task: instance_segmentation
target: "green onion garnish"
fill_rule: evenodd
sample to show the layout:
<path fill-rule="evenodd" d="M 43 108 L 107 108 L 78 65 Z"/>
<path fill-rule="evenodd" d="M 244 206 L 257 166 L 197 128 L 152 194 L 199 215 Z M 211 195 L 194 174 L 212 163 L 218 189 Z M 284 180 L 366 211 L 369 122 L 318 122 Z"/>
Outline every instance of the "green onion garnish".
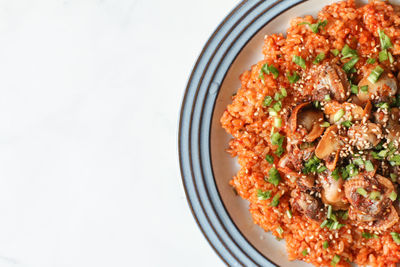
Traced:
<path fill-rule="evenodd" d="M 388 60 L 388 53 L 386 49 L 385 49 L 381 51 L 380 51 L 378 56 L 379 60 L 379 62 L 382 62 Z"/>
<path fill-rule="evenodd" d="M 397 180 L 397 174 L 393 173 L 392 174 L 391 172 L 390 177 L 393 182 L 396 182 Z"/>
<path fill-rule="evenodd" d="M 334 122 L 337 122 L 338 121 L 344 116 L 345 112 L 343 109 L 338 110 L 336 113 L 335 113 L 333 118 Z"/>
<path fill-rule="evenodd" d="M 390 107 L 388 103 L 386 102 L 381 102 L 377 104 L 376 103 L 376 107 L 383 109 L 388 109 Z"/>
<path fill-rule="evenodd" d="M 324 100 L 326 101 L 330 101 L 331 99 L 330 95 L 328 94 L 324 96 Z"/>
<path fill-rule="evenodd" d="M 302 22 L 297 25 L 308 25 L 312 31 L 312 32 L 317 33 L 318 33 L 320 27 L 325 27 L 329 21 L 325 20 L 321 22 L 318 19 L 317 23 L 313 24 L 312 24 L 308 22 Z"/>
<path fill-rule="evenodd" d="M 357 187 L 356 192 L 364 197 L 367 197 L 368 195 L 367 191 L 363 188 L 358 188 Z"/>
<path fill-rule="evenodd" d="M 284 140 L 284 136 L 280 134 L 277 132 L 276 132 L 271 135 L 271 143 L 274 145 L 282 146 L 280 145 L 282 145 Z"/>
<path fill-rule="evenodd" d="M 303 257 L 304 256 L 308 255 L 308 253 L 307 249 L 304 249 L 302 252 Z"/>
<path fill-rule="evenodd" d="M 279 73 L 278 69 L 273 66 L 272 64 L 270 65 L 269 66 L 266 62 L 262 67 L 260 72 L 261 74 L 261 71 L 266 74 L 272 74 L 275 79 L 278 77 Z"/>
<path fill-rule="evenodd" d="M 327 216 L 328 219 L 330 219 L 332 214 L 332 206 L 330 205 L 328 205 Z"/>
<path fill-rule="evenodd" d="M 289 71 L 288 73 L 287 71 L 287 77 L 289 81 L 290 84 L 296 83 L 300 78 L 300 77 L 296 71 L 293 71 L 293 73 L 291 76 Z"/>
<path fill-rule="evenodd" d="M 318 54 L 315 58 L 313 62 L 313 64 L 317 64 L 321 62 L 325 57 L 325 53 L 321 52 L 323 53 Z"/>
<path fill-rule="evenodd" d="M 273 198 L 269 206 L 274 207 L 278 206 L 279 202 L 280 195 L 278 194 L 276 194 Z"/>
<path fill-rule="evenodd" d="M 283 97 L 286 97 L 287 96 L 287 92 L 285 88 L 281 88 L 281 93 Z"/>
<path fill-rule="evenodd" d="M 393 201 L 395 201 L 397 198 L 397 193 L 394 191 L 393 190 L 389 196 L 389 198 Z"/>
<path fill-rule="evenodd" d="M 283 230 L 280 226 L 276 229 L 276 230 L 279 235 L 282 235 L 284 231 Z"/>
<path fill-rule="evenodd" d="M 328 122 L 322 122 L 324 123 L 320 124 L 321 127 L 326 128 L 330 126 L 330 123 Z"/>
<path fill-rule="evenodd" d="M 276 110 L 272 108 L 269 108 L 268 111 L 269 111 L 269 115 L 272 116 L 278 116 L 278 114 Z"/>
<path fill-rule="evenodd" d="M 266 96 L 263 101 L 262 105 L 264 106 L 262 107 L 266 107 L 270 105 L 271 105 L 271 104 L 273 100 L 271 96 Z"/>
<path fill-rule="evenodd" d="M 364 165 L 364 160 L 360 158 L 355 158 L 354 160 L 353 158 L 353 163 L 359 166 Z"/>
<path fill-rule="evenodd" d="M 359 90 L 357 85 L 352 84 L 351 87 L 351 92 L 354 94 L 358 94 L 358 92 Z"/>
<path fill-rule="evenodd" d="M 266 155 L 266 157 L 265 158 L 268 163 L 273 164 L 274 160 L 274 157 L 271 155 Z"/>
<path fill-rule="evenodd" d="M 281 101 L 278 101 L 274 103 L 272 107 L 275 111 L 279 112 L 282 108 L 282 104 Z"/>
<path fill-rule="evenodd" d="M 302 68 L 305 69 L 306 67 L 305 61 L 302 57 L 295 55 L 294 55 L 292 59 L 293 62 L 298 65 Z"/>
<path fill-rule="evenodd" d="M 392 238 L 397 245 L 400 245 L 400 234 L 395 232 L 391 232 L 390 235 L 391 233 Z"/>
<path fill-rule="evenodd" d="M 323 248 L 326 249 L 330 246 L 329 245 L 328 241 L 324 241 L 323 244 Z"/>
<path fill-rule="evenodd" d="M 351 49 L 347 44 L 343 47 L 343 48 L 341 52 L 343 56 L 342 59 L 348 58 L 350 57 L 357 56 L 357 54 L 356 50 Z"/>
<path fill-rule="evenodd" d="M 282 125 L 282 119 L 277 117 L 275 117 L 274 120 L 274 126 L 278 128 L 280 128 Z"/>
<path fill-rule="evenodd" d="M 358 56 L 355 56 L 351 58 L 348 62 L 344 64 L 342 68 L 343 68 L 343 70 L 347 73 L 355 66 L 359 59 Z"/>
<path fill-rule="evenodd" d="M 348 128 L 352 126 L 353 124 L 351 121 L 347 120 L 345 122 L 344 120 L 341 124 L 342 126 L 343 124 L 343 126 Z"/>
<path fill-rule="evenodd" d="M 360 89 L 362 92 L 368 92 L 368 85 L 363 85 L 365 86 L 361 86 Z"/>
<path fill-rule="evenodd" d="M 336 181 L 339 180 L 340 176 L 339 175 L 339 169 L 337 168 L 332 172 L 331 176 L 332 174 L 332 176 Z"/>
<path fill-rule="evenodd" d="M 335 255 L 332 259 L 331 264 L 332 266 L 336 266 L 336 264 L 340 262 L 340 256 L 339 255 Z"/>
<path fill-rule="evenodd" d="M 380 39 L 381 47 L 382 51 L 383 49 L 387 49 L 392 47 L 392 44 L 390 38 L 385 34 L 383 30 L 379 29 L 378 30 L 379 37 Z"/>
<path fill-rule="evenodd" d="M 366 160 L 368 161 L 365 161 L 365 170 L 368 172 L 374 171 L 374 167 L 371 161 L 370 160 Z"/>
<path fill-rule="evenodd" d="M 335 56 L 339 55 L 340 51 L 337 49 L 333 49 L 329 51 Z"/>
<path fill-rule="evenodd" d="M 374 58 L 368 58 L 366 62 L 368 64 L 374 64 L 376 61 L 376 59 Z"/>
<path fill-rule="evenodd" d="M 293 215 L 292 217 L 292 213 L 291 210 L 287 210 L 286 213 L 289 219 L 292 219 Z"/>
<path fill-rule="evenodd" d="M 381 75 L 384 71 L 384 69 L 378 65 L 378 66 L 375 67 L 370 74 L 367 79 L 372 83 L 376 83 Z"/>
<path fill-rule="evenodd" d="M 268 173 L 269 177 L 268 182 L 269 182 L 274 185 L 277 186 L 279 183 L 281 179 L 281 177 L 278 171 L 275 167 L 272 167 L 269 171 Z"/>
<path fill-rule="evenodd" d="M 389 52 L 388 51 L 388 56 L 390 64 L 393 64 L 394 60 L 394 59 L 391 53 Z"/>
<path fill-rule="evenodd" d="M 266 200 L 270 198 L 271 196 L 271 191 L 263 191 L 259 189 L 257 189 L 257 196 L 259 200 Z"/>
<path fill-rule="evenodd" d="M 375 200 L 380 198 L 381 197 L 381 193 L 378 191 L 372 191 L 369 197 L 371 200 Z"/>

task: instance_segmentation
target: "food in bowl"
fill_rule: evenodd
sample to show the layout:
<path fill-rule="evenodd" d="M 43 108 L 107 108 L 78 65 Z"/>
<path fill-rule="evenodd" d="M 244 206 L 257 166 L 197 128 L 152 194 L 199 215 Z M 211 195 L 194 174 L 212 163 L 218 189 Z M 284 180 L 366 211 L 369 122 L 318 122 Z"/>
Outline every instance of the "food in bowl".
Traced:
<path fill-rule="evenodd" d="M 240 76 L 241 85 L 221 119 L 222 127 L 234 137 L 229 144 L 228 152 L 239 160 L 240 169 L 230 182 L 239 195 L 250 202 L 250 209 L 254 222 L 277 237 L 286 241 L 289 260 L 299 259 L 318 266 L 349 266 L 352 261 L 360 265 L 385 266 L 395 266 L 400 260 L 400 206 L 398 198 L 400 175 L 400 9 L 386 1 L 373 1 L 363 6 L 357 6 L 353 0 L 329 4 L 320 11 L 317 18 L 310 16 L 292 19 L 286 35 L 274 34 L 266 36 L 262 50 L 264 58 Z"/>

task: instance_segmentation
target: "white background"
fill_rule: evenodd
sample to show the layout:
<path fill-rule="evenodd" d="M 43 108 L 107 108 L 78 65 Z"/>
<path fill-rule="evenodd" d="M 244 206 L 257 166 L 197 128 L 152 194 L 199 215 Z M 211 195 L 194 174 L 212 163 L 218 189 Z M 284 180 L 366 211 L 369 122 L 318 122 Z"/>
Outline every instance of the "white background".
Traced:
<path fill-rule="evenodd" d="M 193 65 L 205 42 L 219 23 L 238 2 L 233 0 L 168 0 L 0 0 L 0 266 L 70 267 L 179 266 L 223 266 L 222 262 L 208 244 L 198 228 L 186 202 L 179 171 L 177 153 L 177 129 L 180 104 L 187 79 Z"/>

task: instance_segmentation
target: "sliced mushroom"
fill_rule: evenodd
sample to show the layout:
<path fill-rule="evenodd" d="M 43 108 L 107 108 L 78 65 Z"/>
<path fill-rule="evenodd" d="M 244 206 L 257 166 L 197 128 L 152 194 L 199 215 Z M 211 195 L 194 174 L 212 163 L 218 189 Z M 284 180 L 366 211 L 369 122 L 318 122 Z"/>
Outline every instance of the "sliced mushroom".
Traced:
<path fill-rule="evenodd" d="M 350 140 L 350 144 L 356 147 L 357 149 L 362 150 L 370 149 L 379 144 L 382 139 L 382 131 L 380 126 L 374 123 L 369 122 L 364 124 L 358 124 L 351 126 L 347 133 Z"/>
<path fill-rule="evenodd" d="M 319 181 L 322 186 L 321 198 L 323 203 L 331 205 L 335 210 L 344 209 L 348 208 L 348 203 L 345 197 L 344 189 L 343 188 L 344 182 L 342 178 L 340 178 L 337 180 L 333 178 L 330 171 L 326 171 L 318 176 Z"/>
<path fill-rule="evenodd" d="M 392 73 L 386 70 L 380 77 L 376 83 L 371 83 L 368 79 L 369 74 L 365 76 L 358 84 L 359 88 L 363 86 L 368 86 L 368 91 L 363 90 L 359 90 L 357 96 L 360 101 L 364 103 L 368 101 L 377 102 L 387 101 L 388 100 L 397 93 L 398 89 L 398 84 L 396 79 Z"/>
<path fill-rule="evenodd" d="M 316 139 L 322 134 L 324 130 L 321 126 L 321 124 L 323 121 L 324 117 L 322 112 L 316 109 L 309 103 L 302 103 L 295 108 L 292 112 L 292 114 L 289 120 L 290 125 L 290 129 L 292 133 L 292 136 L 296 136 L 297 133 L 300 139 L 304 139 L 304 141 L 308 142 L 312 142 Z"/>
<path fill-rule="evenodd" d="M 326 165 L 328 169 L 332 171 L 335 169 L 338 159 L 340 150 L 342 146 L 342 142 L 338 136 L 338 128 L 336 125 L 332 125 L 327 129 L 318 144 L 315 151 L 315 155 L 319 158 L 325 160 Z"/>
<path fill-rule="evenodd" d="M 325 217 L 326 216 L 324 207 L 321 201 L 307 193 L 301 191 L 297 189 L 296 189 L 291 192 L 291 196 L 290 203 L 293 209 L 297 210 L 298 211 L 303 214 L 310 219 L 316 221 L 321 222 Z"/>
<path fill-rule="evenodd" d="M 326 63 L 318 66 L 313 74 L 318 82 L 315 87 L 313 94 L 312 99 L 315 100 L 323 101 L 326 95 L 332 96 L 332 99 L 342 102 L 346 101 L 347 97 L 349 96 L 350 86 L 346 74 L 342 68 L 336 64 Z"/>

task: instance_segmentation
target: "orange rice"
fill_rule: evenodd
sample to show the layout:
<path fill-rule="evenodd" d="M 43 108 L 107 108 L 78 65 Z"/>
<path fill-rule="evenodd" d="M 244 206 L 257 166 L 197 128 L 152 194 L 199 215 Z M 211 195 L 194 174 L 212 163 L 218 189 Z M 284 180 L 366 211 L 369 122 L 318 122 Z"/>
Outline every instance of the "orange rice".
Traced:
<path fill-rule="evenodd" d="M 295 18 L 291 21 L 286 37 L 282 34 L 274 34 L 265 37 L 263 49 L 264 59 L 254 65 L 240 76 L 241 85 L 221 119 L 222 127 L 234 138 L 230 141 L 228 152 L 237 159 L 241 167 L 231 183 L 239 195 L 250 202 L 249 208 L 255 222 L 266 231 L 270 231 L 279 239 L 284 238 L 286 243 L 289 260 L 299 259 L 317 266 L 329 266 L 334 256 L 339 254 L 340 260 L 335 266 L 350 266 L 350 261 L 361 265 L 384 266 L 395 266 L 400 260 L 400 246 L 393 241 L 390 232 L 400 232 L 400 224 L 396 225 L 375 238 L 366 239 L 361 236 L 361 231 L 350 223 L 337 230 L 322 229 L 319 224 L 294 211 L 291 220 L 286 212 L 290 209 L 289 201 L 292 182 L 282 174 L 282 180 L 277 187 L 264 180 L 272 165 L 265 160 L 266 155 L 276 150 L 270 139 L 273 119 L 268 113 L 268 108 L 261 106 L 266 95 L 272 96 L 282 88 L 286 88 L 288 96 L 282 100 L 283 112 L 289 112 L 284 108 L 300 102 L 301 95 L 312 91 L 312 83 L 302 82 L 307 72 L 291 61 L 294 55 L 298 55 L 305 59 L 307 68 L 311 67 L 313 59 L 322 51 L 326 56 L 324 62 L 335 58 L 330 51 L 334 49 L 341 51 L 345 44 L 356 50 L 360 58 L 355 67 L 362 72 L 367 58 L 378 58 L 379 44 L 378 28 L 382 29 L 390 38 L 393 44 L 391 51 L 396 61 L 390 66 L 383 64 L 394 72 L 399 72 L 398 57 L 400 53 L 400 9 L 382 1 L 375 1 L 363 6 L 357 6 L 352 0 L 332 4 L 323 8 L 316 19 L 309 15 L 302 18 Z M 270 207 L 272 197 L 266 200 L 259 200 L 257 193 L 258 189 L 280 195 L 278 207 Z M 270 75 L 264 75 L 264 82 L 259 76 L 260 70 L 265 63 L 272 64 L 279 70 L 279 76 L 275 79 Z M 316 23 L 327 19 L 327 25 L 317 33 L 312 32 L 309 26 L 300 22 Z M 301 78 L 295 85 L 288 83 L 287 71 L 297 71 Z M 287 117 L 283 116 L 281 132 L 284 136 L 287 132 Z M 330 246 L 324 250 L 323 245 L 326 240 Z M 274 164 L 280 159 L 274 155 Z"/>

